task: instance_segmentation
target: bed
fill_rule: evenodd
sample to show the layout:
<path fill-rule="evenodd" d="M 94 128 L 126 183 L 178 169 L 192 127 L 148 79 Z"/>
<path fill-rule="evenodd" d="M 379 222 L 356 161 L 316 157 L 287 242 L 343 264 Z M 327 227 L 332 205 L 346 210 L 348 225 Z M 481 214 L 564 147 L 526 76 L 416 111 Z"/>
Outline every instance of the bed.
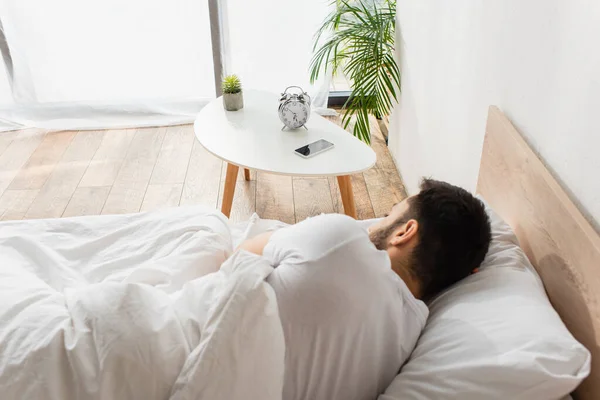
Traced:
<path fill-rule="evenodd" d="M 522 247 L 541 277 L 552 304 L 569 330 L 592 353 L 592 367 L 590 376 L 581 384 L 573 395 L 575 399 L 591 400 L 600 399 L 600 237 L 552 175 L 503 113 L 493 105 L 489 110 L 477 190 L 487 201 L 514 229 Z"/>
<path fill-rule="evenodd" d="M 0 387 L 7 398 L 52 398 L 93 398 L 88 393 L 98 393 L 99 370 L 88 363 L 90 347 L 105 363 L 115 362 L 115 356 L 95 347 L 98 342 L 89 332 L 111 330 L 112 337 L 125 335 L 129 341 L 122 351 L 136 349 L 128 365 L 120 363 L 128 382 L 102 382 L 108 389 L 116 387 L 142 397 L 160 392 L 163 398 L 200 398 L 200 394 L 210 393 L 227 398 L 250 398 L 277 399 L 281 392 L 285 346 L 272 293 L 267 285 L 257 285 L 271 268 L 254 259 L 242 260 L 230 268 L 224 268 L 213 279 L 192 283 L 194 279 L 215 272 L 242 239 L 285 224 L 253 217 L 249 223 L 233 226 L 218 212 L 202 208 L 180 208 L 156 213 L 0 223 L 0 281 L 4 288 L 0 293 L 0 321 L 19 316 L 26 317 L 27 305 L 43 303 L 47 312 L 27 321 L 29 329 L 14 328 L 12 337 L 0 328 L 0 365 L 14 368 L 0 377 Z M 591 400 L 600 398 L 600 273 L 600 238 L 535 154 L 498 108 L 490 107 L 477 191 L 514 229 L 522 246 L 540 275 L 552 304 L 569 330 L 592 354 L 592 373 L 573 394 L 576 399 Z M 50 354 L 61 359 L 62 366 L 80 365 L 78 381 L 60 381 L 59 374 L 51 387 L 32 385 L 31 376 L 54 373 L 52 364 L 20 374 L 14 354 L 38 351 L 35 363 Z M 228 332 L 218 321 L 236 322 L 241 320 L 243 329 L 230 330 L 252 341 L 252 347 L 227 346 L 239 337 L 210 335 L 215 332 Z M 124 303 L 139 323 L 133 324 L 109 317 L 121 309 Z M 232 286 L 228 282 L 246 288 L 248 301 L 229 302 Z M 34 272 L 18 273 L 17 267 L 3 265 L 11 257 L 18 261 L 15 265 L 36 265 Z M 109 292 L 98 286 L 91 292 L 78 290 L 98 281 L 108 283 Z M 172 349 L 175 342 L 184 343 L 184 351 L 164 357 L 164 350 Z M 89 319 L 89 310 L 100 305 L 106 318 Z M 143 319 L 145 311 L 161 308 L 161 319 Z M 54 259 L 63 273 L 48 273 L 44 266 Z M 242 316 L 254 313 L 266 316 L 262 323 Z M 227 385 L 226 375 L 247 385 Z M 23 288 L 29 287 L 27 301 L 22 303 Z M 50 323 L 57 327 L 51 337 L 47 334 Z M 49 343 L 40 353 L 39 342 Z M 205 306 L 198 316 L 198 301 Z M 140 365 L 153 365 L 150 369 L 136 368 Z M 22 309 L 12 306 L 21 301 Z M 229 281 L 223 274 L 236 277 Z M 163 382 L 156 378 L 167 377 Z"/>

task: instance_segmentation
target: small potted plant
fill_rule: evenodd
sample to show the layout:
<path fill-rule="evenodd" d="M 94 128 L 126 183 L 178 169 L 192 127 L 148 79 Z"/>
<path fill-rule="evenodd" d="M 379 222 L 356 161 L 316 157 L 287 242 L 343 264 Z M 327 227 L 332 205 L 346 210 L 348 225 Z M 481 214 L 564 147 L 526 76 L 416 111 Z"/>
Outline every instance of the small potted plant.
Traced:
<path fill-rule="evenodd" d="M 241 82 L 239 78 L 235 75 L 229 75 L 224 78 L 222 84 L 223 100 L 224 108 L 228 111 L 236 111 L 243 108 L 243 96 Z"/>

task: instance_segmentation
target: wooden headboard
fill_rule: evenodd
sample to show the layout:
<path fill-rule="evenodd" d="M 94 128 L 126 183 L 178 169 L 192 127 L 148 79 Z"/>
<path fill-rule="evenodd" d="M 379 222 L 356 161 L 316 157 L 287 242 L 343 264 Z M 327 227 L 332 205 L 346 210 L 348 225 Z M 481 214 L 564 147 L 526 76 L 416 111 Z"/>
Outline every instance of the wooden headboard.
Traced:
<path fill-rule="evenodd" d="M 600 237 L 581 213 L 541 161 L 502 112 L 493 105 L 489 111 L 477 190 L 489 203 L 514 229 L 524 250 L 542 278 L 551 302 L 572 334 L 592 352 L 592 371 L 590 377 L 583 382 L 575 393 L 576 399 L 591 400 L 600 399 Z"/>

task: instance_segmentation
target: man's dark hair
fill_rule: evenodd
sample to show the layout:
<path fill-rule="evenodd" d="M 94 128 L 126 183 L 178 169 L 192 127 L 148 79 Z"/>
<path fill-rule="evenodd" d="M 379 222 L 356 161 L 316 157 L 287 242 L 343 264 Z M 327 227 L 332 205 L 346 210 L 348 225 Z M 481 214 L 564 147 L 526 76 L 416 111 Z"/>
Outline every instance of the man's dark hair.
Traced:
<path fill-rule="evenodd" d="M 447 183 L 430 179 L 423 179 L 420 186 L 421 191 L 416 195 L 408 199 L 409 209 L 402 220 L 415 219 L 419 223 L 418 236 L 419 240 L 412 254 L 411 272 L 420 282 L 423 300 L 428 300 L 449 286 L 466 277 L 479 267 L 488 250 L 491 239 L 491 230 L 489 218 L 481 201 L 465 190 Z"/>

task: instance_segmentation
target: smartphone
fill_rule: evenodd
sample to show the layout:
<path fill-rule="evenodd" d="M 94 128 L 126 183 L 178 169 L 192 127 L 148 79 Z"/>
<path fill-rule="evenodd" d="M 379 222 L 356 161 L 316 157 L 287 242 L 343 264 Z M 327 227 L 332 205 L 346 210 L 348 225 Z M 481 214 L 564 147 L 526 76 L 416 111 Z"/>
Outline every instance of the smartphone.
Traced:
<path fill-rule="evenodd" d="M 311 143 L 301 147 L 295 150 L 296 154 L 304 158 L 309 158 L 313 156 L 323 152 L 334 147 L 334 144 L 324 139 L 319 140 Z"/>

